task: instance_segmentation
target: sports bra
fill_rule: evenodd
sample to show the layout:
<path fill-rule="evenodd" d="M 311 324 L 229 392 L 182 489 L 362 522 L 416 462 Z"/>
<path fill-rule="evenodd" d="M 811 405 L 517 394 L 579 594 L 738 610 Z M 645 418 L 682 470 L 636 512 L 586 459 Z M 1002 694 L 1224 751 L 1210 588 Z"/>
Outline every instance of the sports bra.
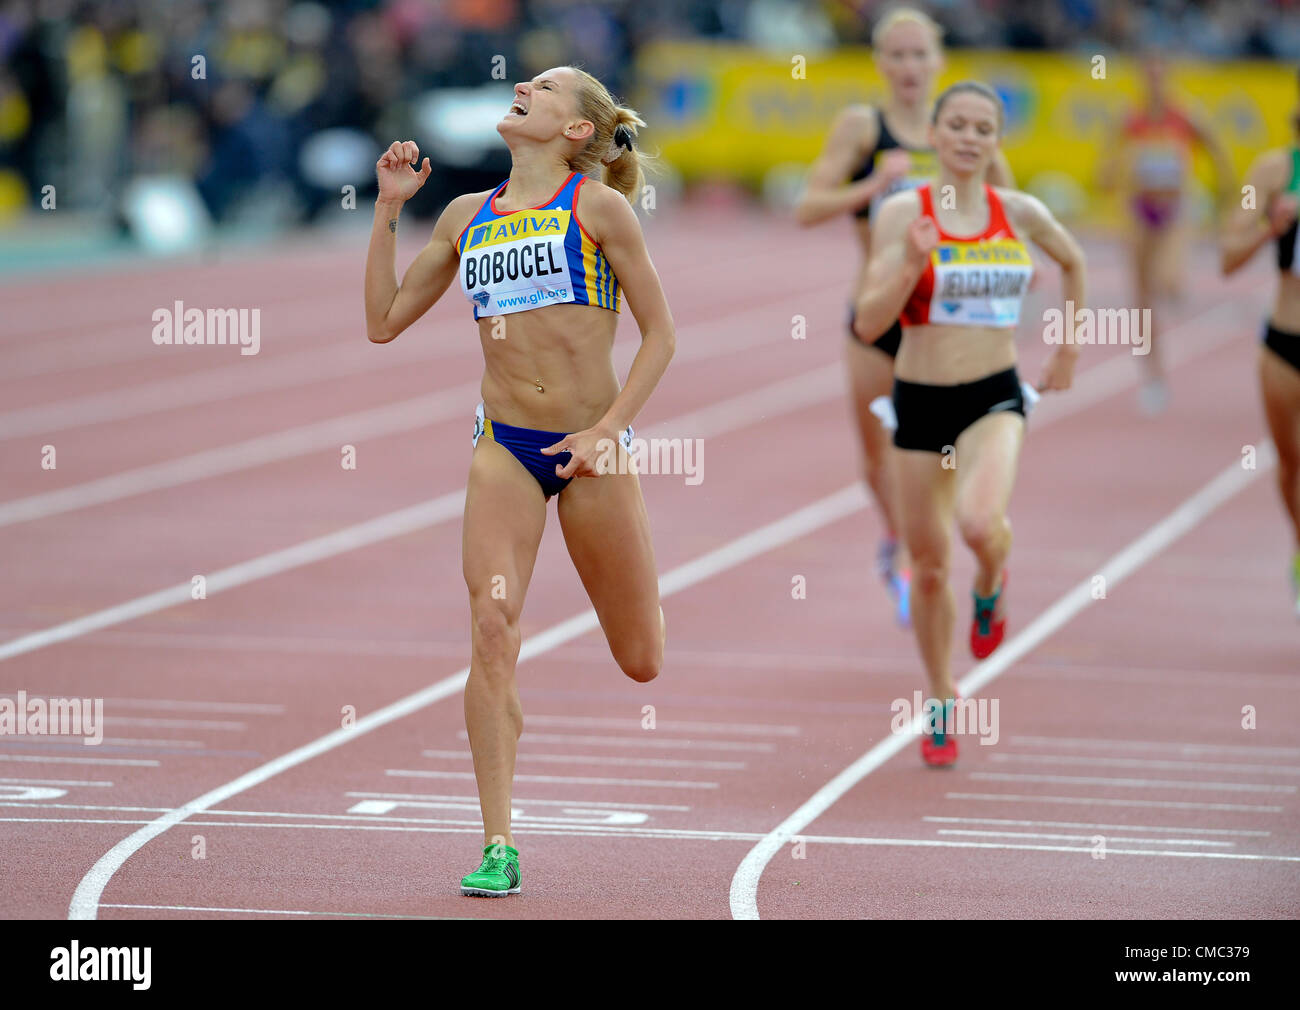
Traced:
<path fill-rule="evenodd" d="M 1296 256 L 1297 250 L 1298 234 L 1297 221 L 1293 221 L 1289 229 L 1277 237 L 1277 261 L 1279 270 L 1300 276 L 1300 257 Z M 1292 169 L 1289 183 L 1284 193 L 1300 198 L 1300 148 L 1292 148 Z"/>
<path fill-rule="evenodd" d="M 576 198 L 587 177 L 573 171 L 550 200 L 534 208 L 498 213 L 494 202 L 509 183 L 504 181 L 487 198 L 458 238 L 460 286 L 473 307 L 474 319 L 514 313 L 564 303 L 591 305 L 620 311 L 621 293 L 619 283 L 599 246 L 584 229 L 575 210 Z"/>
<path fill-rule="evenodd" d="M 870 201 L 868 205 L 856 211 L 854 216 L 861 219 L 867 219 L 880 202 L 888 196 L 903 190 L 914 188 L 937 174 L 938 166 L 936 154 L 932 149 L 908 147 L 892 134 L 887 125 L 882 111 L 877 108 L 876 113 L 879 126 L 877 142 L 850 178 L 855 182 L 867 177 L 877 170 L 884 153 L 899 148 L 908 154 L 911 163 L 907 175 L 894 181 Z"/>
<path fill-rule="evenodd" d="M 992 186 L 984 185 L 990 216 L 985 231 L 975 236 L 958 236 L 945 232 L 935 216 L 931 183 L 917 187 L 923 216 L 931 217 L 937 227 L 940 239 L 899 317 L 902 326 L 931 325 L 956 325 L 1013 328 L 1018 324 L 1022 302 L 1034 270 L 1026 245 L 1018 239 Z"/>
<path fill-rule="evenodd" d="M 1181 189 L 1186 174 L 1195 133 L 1190 123 L 1182 113 L 1169 106 L 1159 117 L 1150 117 L 1143 110 L 1130 115 L 1124 126 L 1124 135 L 1134 146 L 1133 170 L 1135 187 L 1139 190 Z"/>

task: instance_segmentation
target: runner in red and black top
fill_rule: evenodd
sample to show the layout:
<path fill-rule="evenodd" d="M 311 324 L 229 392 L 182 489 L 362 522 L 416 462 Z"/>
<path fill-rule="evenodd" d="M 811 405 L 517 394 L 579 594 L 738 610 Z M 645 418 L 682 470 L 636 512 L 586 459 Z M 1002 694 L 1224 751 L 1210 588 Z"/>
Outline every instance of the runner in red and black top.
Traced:
<path fill-rule="evenodd" d="M 851 212 L 862 253 L 854 288 L 861 286 L 871 248 L 870 216 L 885 197 L 934 177 L 938 166 L 927 139 L 928 118 L 935 79 L 943 67 L 941 28 L 922 11 L 900 7 L 879 20 L 872 35 L 876 66 L 888 85 L 888 98 L 879 106 L 860 105 L 847 108 L 838 116 L 795 211 L 798 221 L 807 227 Z M 863 470 L 885 528 L 877 554 L 877 569 L 894 600 L 898 622 L 905 628 L 909 621 L 908 565 L 897 535 L 899 527 L 889 449 L 889 431 L 870 409 L 873 401 L 889 395 L 901 333 L 897 321 L 872 342 L 861 342 L 854 334 L 849 310 L 847 361 L 858 432 L 863 451 Z M 989 180 L 1000 185 L 1012 185 L 1012 178 L 1000 151 L 989 168 Z"/>
<path fill-rule="evenodd" d="M 1017 191 L 987 186 L 984 175 L 1001 137 L 1003 108 L 995 92 L 981 83 L 963 82 L 948 88 L 935 103 L 931 136 L 940 165 L 936 182 L 891 197 L 881 206 L 865 283 L 855 309 L 860 337 L 870 340 L 901 317 L 903 337 L 897 358 L 893 400 L 898 425 L 894 435 L 903 533 L 913 562 L 912 617 L 935 712 L 944 712 L 933 732 L 922 738 L 922 758 L 930 765 L 950 765 L 957 757 L 950 719 L 956 693 L 950 666 L 955 604 L 949 580 L 953 518 L 977 562 L 970 647 L 977 659 L 987 657 L 1002 642 L 1006 626 L 1006 564 L 1012 541 L 1007 512 L 1024 431 L 1026 406 L 1016 366 L 1015 328 L 1034 268 L 1025 241 L 1033 241 L 1061 267 L 1065 299 L 1085 305 L 1084 257 L 1081 248 L 1039 200 Z M 1037 389 L 1069 389 L 1077 352 L 1070 318 L 1063 341 L 1046 361 Z"/>

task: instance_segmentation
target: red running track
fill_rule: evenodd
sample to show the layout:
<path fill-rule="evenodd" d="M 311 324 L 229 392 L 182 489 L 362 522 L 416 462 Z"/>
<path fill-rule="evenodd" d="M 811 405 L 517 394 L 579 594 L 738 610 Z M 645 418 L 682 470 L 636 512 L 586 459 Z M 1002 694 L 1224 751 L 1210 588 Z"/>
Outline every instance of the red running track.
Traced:
<path fill-rule="evenodd" d="M 960 765 L 944 773 L 922 768 L 912 739 L 787 835 L 771 833 L 890 732 L 891 704 L 922 684 L 912 637 L 894 627 L 871 565 L 879 525 L 866 506 L 843 390 L 844 302 L 854 254 L 848 228 L 806 232 L 757 216 L 705 211 L 651 222 L 646 231 L 679 325 L 678 357 L 638 425 L 639 432 L 705 439 L 703 483 L 666 475 L 643 478 L 665 590 L 669 638 L 664 674 L 649 686 L 624 681 L 587 614 L 587 602 L 552 524 L 523 616 L 527 657 L 518 670 L 526 716 L 515 802 L 525 892 L 502 902 L 462 899 L 457 879 L 475 865 L 481 830 L 456 678 L 467 661 L 467 610 L 459 567 L 459 513 L 481 357 L 465 306 L 452 296 L 391 347 L 368 346 L 359 319 L 363 237 L 268 249 L 251 258 L 30 280 L 3 288 L 0 540 L 10 576 L 0 591 L 0 693 L 105 698 L 104 744 L 35 737 L 0 738 L 0 863 L 5 917 L 361 917 L 1294 917 L 1300 908 L 1300 751 L 1288 730 L 1300 713 L 1297 630 L 1286 596 L 1287 535 L 1272 483 L 1254 380 L 1255 338 L 1273 284 L 1267 265 L 1223 283 L 1207 249 L 1194 254 L 1187 302 L 1172 311 L 1173 404 L 1154 422 L 1138 414 L 1127 348 L 1090 349 L 1075 391 L 1047 398 L 1032 421 L 1013 507 L 1012 637 L 1190 499 L 1190 532 L 1140 556 L 1133 574 L 1055 625 L 976 695 L 1000 706 L 997 744 L 964 739 Z M 262 308 L 262 352 L 153 346 L 151 312 L 179 300 L 193 306 Z M 1113 245 L 1089 241 L 1097 304 L 1122 305 L 1128 295 Z M 1220 508 L 1196 510 L 1198 492 L 1225 471 L 1232 483 Z M 1025 324 L 1022 369 L 1030 379 L 1047 350 Z M 624 370 L 637 342 L 629 319 L 617 352 Z M 1059 287 L 1047 282 L 1025 314 L 1032 321 Z M 1239 467 L 1246 445 L 1261 447 L 1259 471 Z M 715 243 L 725 230 L 738 257 L 721 261 Z M 194 575 L 210 579 L 206 599 L 189 598 Z M 955 583 L 966 586 L 972 567 L 959 550 Z M 340 466 L 341 446 L 356 446 L 356 470 Z M 40 468 L 44 445 L 55 446 L 57 469 Z M 806 317 L 807 339 L 791 338 L 794 316 Z"/>

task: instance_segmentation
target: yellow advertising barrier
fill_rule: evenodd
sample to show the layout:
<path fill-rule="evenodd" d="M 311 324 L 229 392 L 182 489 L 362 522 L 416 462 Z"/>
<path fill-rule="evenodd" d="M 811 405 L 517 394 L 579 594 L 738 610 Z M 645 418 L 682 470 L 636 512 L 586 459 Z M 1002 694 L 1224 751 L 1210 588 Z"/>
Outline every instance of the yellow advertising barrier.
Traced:
<path fill-rule="evenodd" d="M 739 45 L 685 42 L 649 44 L 638 54 L 636 103 L 648 122 L 647 141 L 689 181 L 724 179 L 758 188 L 771 170 L 812 163 L 819 152 L 834 116 L 848 104 L 881 101 L 886 89 L 867 48 L 847 48 L 817 56 L 777 56 Z M 1107 57 L 1104 69 L 1089 54 L 998 51 L 950 52 L 937 88 L 968 77 L 991 84 L 1003 98 L 1008 121 L 1003 146 L 1020 186 L 1048 197 L 1065 213 L 1085 211 L 1103 223 L 1116 220 L 1115 200 L 1097 191 L 1098 173 L 1120 121 L 1141 95 L 1139 67 L 1133 60 Z M 1208 122 L 1228 152 L 1236 176 L 1228 184 L 1239 191 L 1242 174 L 1259 151 L 1291 142 L 1290 114 L 1297 104 L 1296 71 L 1290 64 L 1255 62 L 1205 63 L 1171 62 L 1170 81 L 1174 95 Z M 1214 190 L 1212 163 L 1198 152 L 1193 174 L 1204 194 Z"/>

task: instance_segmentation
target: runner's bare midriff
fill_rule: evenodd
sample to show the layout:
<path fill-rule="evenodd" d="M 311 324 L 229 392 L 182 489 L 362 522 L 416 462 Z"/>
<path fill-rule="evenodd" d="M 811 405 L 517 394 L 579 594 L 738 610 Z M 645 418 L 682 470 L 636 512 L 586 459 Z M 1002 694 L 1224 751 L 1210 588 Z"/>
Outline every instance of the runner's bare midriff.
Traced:
<path fill-rule="evenodd" d="M 937 385 L 950 385 L 973 381 L 1016 366 L 1015 329 L 1007 328 L 923 324 L 904 328 L 904 337 L 895 362 L 895 376 L 904 381 Z"/>
<path fill-rule="evenodd" d="M 478 321 L 486 368 L 481 388 L 486 416 L 502 423 L 520 427 L 570 433 L 583 430 L 599 422 L 621 390 L 611 357 L 618 314 L 606 308 L 584 305 L 557 305 Z"/>

